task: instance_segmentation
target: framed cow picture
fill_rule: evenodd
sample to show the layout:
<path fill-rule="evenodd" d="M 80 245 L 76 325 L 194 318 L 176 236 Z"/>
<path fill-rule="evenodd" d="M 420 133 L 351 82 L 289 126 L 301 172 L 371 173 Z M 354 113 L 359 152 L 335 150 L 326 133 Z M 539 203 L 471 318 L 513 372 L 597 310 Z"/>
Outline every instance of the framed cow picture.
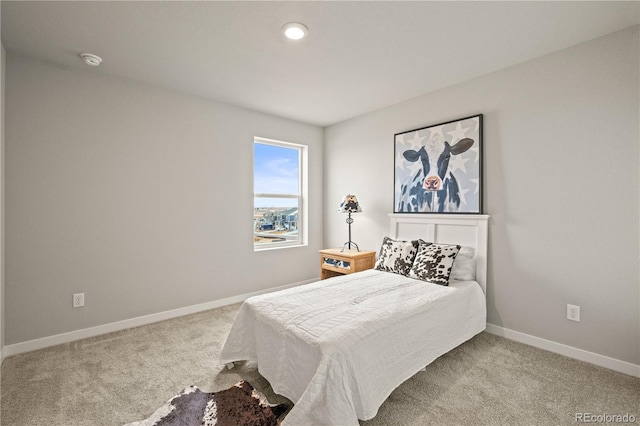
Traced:
<path fill-rule="evenodd" d="M 482 190 L 483 186 L 482 175 L 482 114 L 395 134 L 394 161 L 394 213 L 447 213 L 482 214 Z"/>

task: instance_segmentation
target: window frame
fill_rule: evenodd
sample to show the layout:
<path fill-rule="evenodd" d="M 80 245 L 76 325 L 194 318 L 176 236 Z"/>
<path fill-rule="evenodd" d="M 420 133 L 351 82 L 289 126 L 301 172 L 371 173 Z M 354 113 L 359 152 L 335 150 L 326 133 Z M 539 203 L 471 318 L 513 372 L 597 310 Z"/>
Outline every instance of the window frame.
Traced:
<path fill-rule="evenodd" d="M 308 158 L 306 145 L 254 136 L 253 141 L 252 170 L 253 178 L 252 182 L 253 186 L 253 209 L 255 218 L 256 207 L 255 202 L 256 198 L 297 199 L 298 216 L 297 221 L 298 236 L 297 240 L 293 241 L 262 243 L 253 243 L 254 251 L 261 251 L 293 247 L 307 246 L 307 192 L 308 188 L 307 183 L 307 175 Z M 255 148 L 256 144 L 267 145 L 296 150 L 298 153 L 298 194 L 259 193 L 255 192 L 255 181 L 256 167 Z M 254 226 L 253 235 L 257 234 Z"/>

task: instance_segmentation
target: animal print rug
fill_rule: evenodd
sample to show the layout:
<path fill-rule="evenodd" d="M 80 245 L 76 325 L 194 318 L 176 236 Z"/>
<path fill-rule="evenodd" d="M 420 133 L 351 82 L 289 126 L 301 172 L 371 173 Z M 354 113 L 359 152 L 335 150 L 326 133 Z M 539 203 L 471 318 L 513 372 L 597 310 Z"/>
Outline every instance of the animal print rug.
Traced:
<path fill-rule="evenodd" d="M 247 381 L 241 381 L 230 388 L 219 392 L 209 393 L 203 392 L 195 386 L 184 389 L 180 394 L 172 398 L 148 418 L 139 422 L 129 423 L 125 426 L 231 426 L 277 426 L 279 422 L 289 407 L 285 404 L 273 405 L 269 404 L 265 396 L 255 389 Z"/>

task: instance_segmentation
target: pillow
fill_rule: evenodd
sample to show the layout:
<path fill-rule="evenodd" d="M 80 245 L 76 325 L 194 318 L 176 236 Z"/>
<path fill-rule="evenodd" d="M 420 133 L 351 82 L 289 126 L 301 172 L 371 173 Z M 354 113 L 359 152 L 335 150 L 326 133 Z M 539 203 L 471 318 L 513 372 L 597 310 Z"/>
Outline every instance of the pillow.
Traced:
<path fill-rule="evenodd" d="M 475 253 L 474 248 L 462 246 L 458 253 L 453 264 L 450 276 L 450 280 L 461 281 L 471 281 L 475 280 Z"/>
<path fill-rule="evenodd" d="M 395 240 L 388 237 L 384 237 L 381 247 L 378 260 L 373 268 L 380 271 L 390 272 L 403 275 L 407 275 L 411 268 L 418 249 L 418 241 L 405 241 Z"/>
<path fill-rule="evenodd" d="M 441 285 L 447 286 L 454 261 L 461 246 L 432 243 L 428 243 L 420 241 L 417 254 L 408 276 L 414 278 Z"/>

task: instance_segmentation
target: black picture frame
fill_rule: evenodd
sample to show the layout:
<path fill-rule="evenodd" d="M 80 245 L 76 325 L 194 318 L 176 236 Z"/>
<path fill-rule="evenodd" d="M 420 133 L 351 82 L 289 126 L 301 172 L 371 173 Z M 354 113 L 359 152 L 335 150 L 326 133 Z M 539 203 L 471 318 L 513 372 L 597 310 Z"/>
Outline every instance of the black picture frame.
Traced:
<path fill-rule="evenodd" d="M 457 119 L 394 134 L 394 213 L 459 214 L 483 214 L 483 114 L 477 114 L 472 116 Z"/>

